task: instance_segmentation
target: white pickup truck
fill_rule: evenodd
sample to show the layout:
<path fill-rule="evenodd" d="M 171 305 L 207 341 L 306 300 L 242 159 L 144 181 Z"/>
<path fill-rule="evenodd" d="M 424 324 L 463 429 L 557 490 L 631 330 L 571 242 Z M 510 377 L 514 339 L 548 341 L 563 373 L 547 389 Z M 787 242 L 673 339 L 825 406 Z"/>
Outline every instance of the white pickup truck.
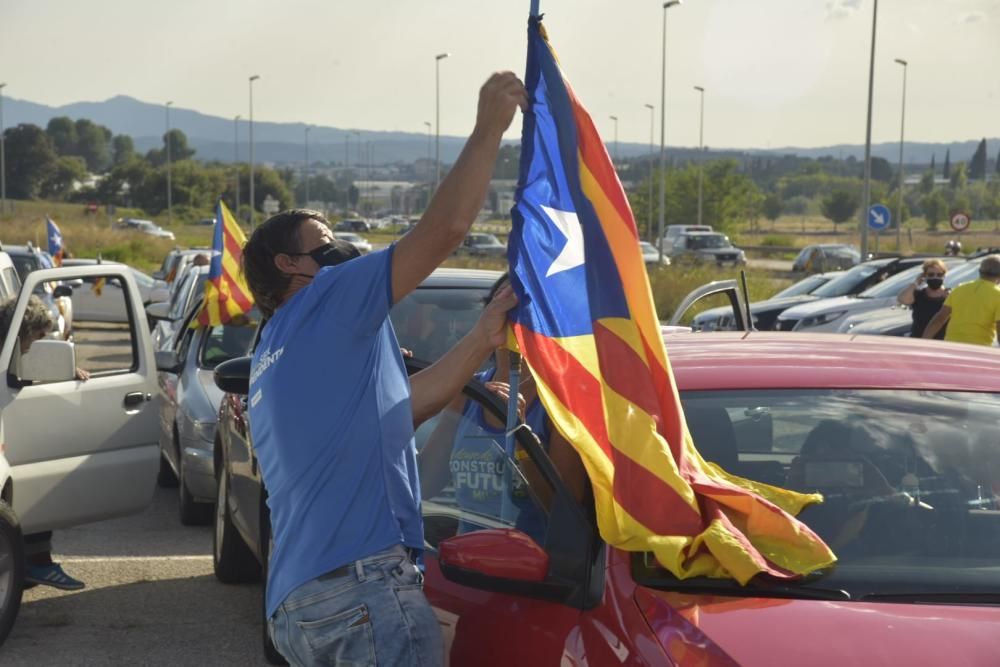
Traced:
<path fill-rule="evenodd" d="M 159 465 L 158 424 L 159 401 L 154 356 L 142 300 L 130 268 L 120 264 L 102 264 L 31 271 L 20 288 L 12 321 L 0 337 L 0 448 L 9 463 L 9 474 L 1 479 L 0 521 L 7 514 L 25 534 L 63 528 L 140 512 L 151 502 Z M 37 340 L 26 354 L 21 355 L 18 333 L 30 295 L 40 282 L 80 280 L 93 285 L 113 285 L 120 289 L 102 291 L 125 316 L 122 323 L 94 323 L 77 331 L 73 341 Z M 5 555 L 11 563 L 21 562 L 20 541 L 3 540 L 0 530 L 0 644 L 7 635 L 19 605 L 23 574 L 5 567 Z M 75 380 L 77 367 L 91 374 L 87 381 Z M 5 254 L 0 252 L 0 272 L 3 268 Z"/>

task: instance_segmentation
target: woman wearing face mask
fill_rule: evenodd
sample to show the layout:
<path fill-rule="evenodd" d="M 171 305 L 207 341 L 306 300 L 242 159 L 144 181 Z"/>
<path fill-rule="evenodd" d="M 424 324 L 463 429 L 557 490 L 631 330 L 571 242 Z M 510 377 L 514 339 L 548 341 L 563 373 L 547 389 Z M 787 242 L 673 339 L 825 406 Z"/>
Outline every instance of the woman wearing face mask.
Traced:
<path fill-rule="evenodd" d="M 927 325 L 940 309 L 951 290 L 943 287 L 943 280 L 947 271 L 947 267 L 940 259 L 929 259 L 923 263 L 922 272 L 912 284 L 906 286 L 900 293 L 897 298 L 900 304 L 912 306 L 912 315 L 911 338 L 921 338 Z M 944 340 L 945 331 L 943 327 L 934 338 Z"/>

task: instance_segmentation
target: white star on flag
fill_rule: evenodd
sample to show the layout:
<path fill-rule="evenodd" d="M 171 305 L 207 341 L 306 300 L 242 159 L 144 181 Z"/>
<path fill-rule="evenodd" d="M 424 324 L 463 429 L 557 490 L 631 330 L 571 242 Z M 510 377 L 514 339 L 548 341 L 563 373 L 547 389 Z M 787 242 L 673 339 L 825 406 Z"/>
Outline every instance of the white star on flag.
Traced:
<path fill-rule="evenodd" d="M 550 266 L 546 273 L 546 277 L 550 277 L 558 273 L 580 266 L 584 263 L 584 239 L 582 230 L 576 213 L 571 211 L 564 211 L 555 209 L 542 205 L 541 207 L 552 222 L 567 239 L 566 245 Z"/>

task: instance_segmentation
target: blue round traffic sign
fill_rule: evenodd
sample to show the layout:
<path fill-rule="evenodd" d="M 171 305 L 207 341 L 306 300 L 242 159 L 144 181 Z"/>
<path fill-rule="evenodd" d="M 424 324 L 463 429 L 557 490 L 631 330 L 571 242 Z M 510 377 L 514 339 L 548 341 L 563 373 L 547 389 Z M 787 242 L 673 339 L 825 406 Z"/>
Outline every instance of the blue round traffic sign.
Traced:
<path fill-rule="evenodd" d="M 869 228 L 877 231 L 886 229 L 891 224 L 891 215 L 889 210 L 885 205 L 879 204 L 872 204 L 869 210 L 868 217 L 868 222 Z"/>

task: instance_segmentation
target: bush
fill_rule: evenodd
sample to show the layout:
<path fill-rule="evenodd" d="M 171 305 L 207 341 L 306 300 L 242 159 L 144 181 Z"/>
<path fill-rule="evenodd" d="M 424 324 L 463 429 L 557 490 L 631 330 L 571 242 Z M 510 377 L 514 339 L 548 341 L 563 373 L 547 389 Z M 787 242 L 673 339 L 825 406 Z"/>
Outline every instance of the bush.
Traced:
<path fill-rule="evenodd" d="M 768 235 L 763 238 L 760 244 L 764 246 L 779 247 L 795 247 L 795 241 L 794 237 L 786 235 Z"/>

